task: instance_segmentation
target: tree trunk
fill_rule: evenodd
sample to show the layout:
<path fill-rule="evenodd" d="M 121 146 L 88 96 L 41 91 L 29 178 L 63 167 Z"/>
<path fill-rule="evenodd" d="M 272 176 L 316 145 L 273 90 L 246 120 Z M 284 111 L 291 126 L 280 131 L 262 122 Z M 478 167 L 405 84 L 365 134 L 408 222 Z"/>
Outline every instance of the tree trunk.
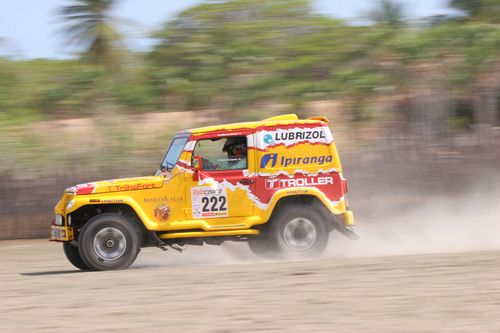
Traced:
<path fill-rule="evenodd" d="M 412 107 L 411 114 L 412 127 L 416 136 L 421 143 L 428 144 L 433 144 L 440 143 L 442 139 L 446 136 L 446 123 L 449 117 L 450 109 L 450 102 L 445 80 L 445 74 L 440 71 L 436 66 L 429 64 L 425 64 L 414 67 L 413 71 L 414 75 L 410 80 L 411 102 Z"/>
<path fill-rule="evenodd" d="M 472 99 L 473 103 L 474 123 L 473 127 L 476 133 L 479 144 L 490 144 L 493 140 L 493 128 L 497 123 L 499 88 L 499 81 L 497 77 L 498 73 L 496 71 L 500 66 L 496 65 L 493 69 L 490 74 L 486 74 L 479 76 L 474 87 Z"/>

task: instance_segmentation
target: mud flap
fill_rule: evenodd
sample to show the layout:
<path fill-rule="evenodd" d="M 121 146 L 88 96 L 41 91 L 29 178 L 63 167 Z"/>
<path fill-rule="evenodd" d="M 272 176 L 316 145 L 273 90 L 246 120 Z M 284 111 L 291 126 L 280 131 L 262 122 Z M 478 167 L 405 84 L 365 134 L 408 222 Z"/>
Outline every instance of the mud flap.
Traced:
<path fill-rule="evenodd" d="M 333 216 L 331 220 L 330 221 L 332 229 L 339 231 L 341 234 L 348 238 L 352 240 L 356 240 L 360 238 L 359 237 L 351 228 L 351 226 L 346 226 L 341 223 L 336 216 Z"/>

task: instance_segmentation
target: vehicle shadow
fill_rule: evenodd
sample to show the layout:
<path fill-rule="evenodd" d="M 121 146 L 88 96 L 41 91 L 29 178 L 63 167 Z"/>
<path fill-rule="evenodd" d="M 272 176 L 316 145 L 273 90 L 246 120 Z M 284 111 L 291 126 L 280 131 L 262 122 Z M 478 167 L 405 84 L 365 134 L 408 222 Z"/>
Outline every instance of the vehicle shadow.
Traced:
<path fill-rule="evenodd" d="M 89 271 L 73 270 L 62 270 L 60 271 L 53 271 L 35 272 L 23 273 L 19 273 L 19 275 L 24 276 L 38 276 L 57 275 L 67 274 L 84 273 Z"/>
<path fill-rule="evenodd" d="M 89 270 L 81 270 L 75 269 L 77 270 L 66 270 L 50 271 L 32 272 L 22 273 L 18 273 L 19 275 L 24 276 L 40 276 L 61 275 L 65 274 L 88 273 L 102 273 L 107 271 Z M 138 264 L 140 265 L 135 265 L 126 269 L 127 270 L 132 270 L 149 268 L 160 267 L 164 266 L 166 265 L 156 264 L 158 265 L 152 264 Z"/>

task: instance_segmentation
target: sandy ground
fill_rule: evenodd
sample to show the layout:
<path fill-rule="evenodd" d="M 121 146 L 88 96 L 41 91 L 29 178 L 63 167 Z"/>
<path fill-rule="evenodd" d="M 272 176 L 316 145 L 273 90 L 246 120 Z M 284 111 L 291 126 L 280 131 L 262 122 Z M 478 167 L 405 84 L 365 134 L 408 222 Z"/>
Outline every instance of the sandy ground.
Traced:
<path fill-rule="evenodd" d="M 470 248 L 466 251 L 433 253 L 386 255 L 377 250 L 378 244 L 360 251 L 361 242 L 339 241 L 323 258 L 306 261 L 261 261 L 249 254 L 245 244 L 230 244 L 220 247 L 190 247 L 182 255 L 153 248 L 143 249 L 137 261 L 129 270 L 104 272 L 77 272 L 65 259 L 61 246 L 44 240 L 0 241 L 0 332 L 227 332 L 500 332 L 500 249 Z"/>

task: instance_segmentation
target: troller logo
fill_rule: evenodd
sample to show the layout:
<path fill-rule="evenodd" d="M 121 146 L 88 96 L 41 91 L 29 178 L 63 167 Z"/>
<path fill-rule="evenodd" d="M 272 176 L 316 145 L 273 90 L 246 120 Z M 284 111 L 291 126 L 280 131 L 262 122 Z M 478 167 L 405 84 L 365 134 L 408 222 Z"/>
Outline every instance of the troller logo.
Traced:
<path fill-rule="evenodd" d="M 329 185 L 333 185 L 334 182 L 333 177 L 328 176 L 324 177 L 318 176 L 320 177 L 300 178 L 278 179 L 266 179 L 265 184 L 265 188 L 271 190 L 276 189 L 298 187 L 304 187 Z"/>

